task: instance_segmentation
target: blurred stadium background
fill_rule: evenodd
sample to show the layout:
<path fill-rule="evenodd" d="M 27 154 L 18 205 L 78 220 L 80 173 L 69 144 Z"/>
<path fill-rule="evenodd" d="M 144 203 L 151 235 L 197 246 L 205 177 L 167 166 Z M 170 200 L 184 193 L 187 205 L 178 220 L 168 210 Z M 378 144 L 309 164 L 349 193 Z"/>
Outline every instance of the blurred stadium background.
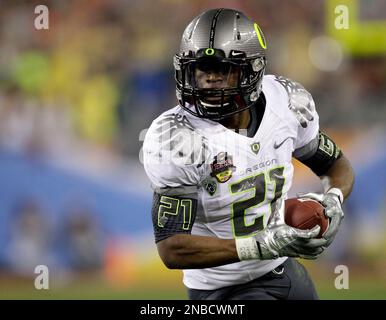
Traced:
<path fill-rule="evenodd" d="M 305 263 L 314 279 L 322 299 L 386 299 L 386 291 L 386 110 L 386 2 L 382 0 L 325 0 L 247 0 L 243 1 L 165 0 L 150 1 L 130 0 L 78 0 L 34 1 L 0 0 L 0 299 L 187 299 L 186 293 L 181 282 L 181 271 L 166 269 L 159 259 L 154 245 L 150 215 L 151 191 L 140 162 L 140 152 L 144 131 L 155 116 L 176 104 L 171 56 L 176 52 L 184 26 L 200 12 L 212 7 L 230 7 L 241 10 L 258 22 L 266 35 L 268 46 L 268 73 L 280 74 L 298 80 L 313 94 L 321 120 L 321 127 L 336 139 L 353 163 L 356 173 L 355 188 L 345 207 L 346 217 L 342 229 L 332 246 L 319 260 Z M 297 162 L 295 182 L 290 197 L 298 192 L 321 189 L 318 180 Z M 50 272 L 50 290 L 34 289 L 34 267 L 41 264 L 48 265 Z M 347 265 L 350 272 L 350 290 L 336 290 L 334 285 L 336 265 Z M 49 7 L 49 30 L 34 29 L 35 5 L 44 4 Z M 350 29 L 337 30 L 334 26 L 336 5 L 348 5 Z"/>

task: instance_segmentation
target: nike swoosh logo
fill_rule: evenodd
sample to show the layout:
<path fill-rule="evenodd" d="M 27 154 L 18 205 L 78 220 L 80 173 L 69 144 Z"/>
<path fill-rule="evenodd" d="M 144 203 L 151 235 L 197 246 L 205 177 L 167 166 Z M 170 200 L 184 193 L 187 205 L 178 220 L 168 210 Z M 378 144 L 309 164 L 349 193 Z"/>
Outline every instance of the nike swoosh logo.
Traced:
<path fill-rule="evenodd" d="M 274 149 L 278 149 L 279 148 L 289 139 L 293 139 L 292 137 L 288 137 L 284 139 L 281 143 L 277 144 L 277 142 L 274 143 Z"/>

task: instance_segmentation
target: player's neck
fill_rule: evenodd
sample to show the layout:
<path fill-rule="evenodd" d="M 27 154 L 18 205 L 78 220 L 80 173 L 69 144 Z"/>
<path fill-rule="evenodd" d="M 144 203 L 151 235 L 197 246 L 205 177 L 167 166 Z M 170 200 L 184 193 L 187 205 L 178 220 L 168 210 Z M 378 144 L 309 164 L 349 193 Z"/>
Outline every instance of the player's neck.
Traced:
<path fill-rule="evenodd" d="M 251 119 L 250 115 L 250 111 L 247 109 L 231 117 L 225 119 L 220 122 L 222 125 L 229 129 L 238 131 L 240 129 L 247 129 L 249 125 Z"/>
<path fill-rule="evenodd" d="M 258 129 L 262 121 L 265 112 L 265 108 L 266 102 L 265 97 L 262 92 L 259 98 L 255 105 L 248 109 L 229 118 L 222 120 L 220 123 L 224 126 L 229 129 L 234 130 L 238 133 L 242 133 L 239 131 L 241 130 L 245 132 L 245 128 L 248 131 L 247 134 L 250 137 L 254 136 Z"/>

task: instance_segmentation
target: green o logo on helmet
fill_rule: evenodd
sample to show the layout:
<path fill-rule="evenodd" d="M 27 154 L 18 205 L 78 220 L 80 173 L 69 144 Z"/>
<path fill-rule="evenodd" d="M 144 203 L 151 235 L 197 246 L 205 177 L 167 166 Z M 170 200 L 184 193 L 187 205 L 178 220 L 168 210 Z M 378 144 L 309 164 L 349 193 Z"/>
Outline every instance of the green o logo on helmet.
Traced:
<path fill-rule="evenodd" d="M 208 48 L 205 50 L 205 54 L 209 56 L 214 55 L 215 51 L 213 48 Z"/>
<path fill-rule="evenodd" d="M 257 24 L 258 23 L 254 23 L 254 28 L 258 38 L 260 44 L 263 49 L 266 49 L 267 47 L 265 40 L 263 36 L 260 28 Z"/>

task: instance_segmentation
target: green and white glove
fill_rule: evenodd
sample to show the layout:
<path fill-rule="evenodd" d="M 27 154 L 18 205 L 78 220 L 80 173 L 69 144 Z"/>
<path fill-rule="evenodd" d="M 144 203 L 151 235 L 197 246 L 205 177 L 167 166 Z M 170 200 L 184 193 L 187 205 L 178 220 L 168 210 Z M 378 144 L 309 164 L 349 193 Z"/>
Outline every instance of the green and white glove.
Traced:
<path fill-rule="evenodd" d="M 329 219 L 329 225 L 327 229 L 323 235 L 321 239 L 312 239 L 304 240 L 300 241 L 297 245 L 303 249 L 325 248 L 329 246 L 333 241 L 341 223 L 344 217 L 344 213 L 342 209 L 342 204 L 344 199 L 341 190 L 337 188 L 332 188 L 324 194 L 318 193 L 312 193 L 302 194 L 299 198 L 310 198 L 315 200 L 321 203 L 325 208 L 325 214 Z"/>
<path fill-rule="evenodd" d="M 308 248 L 304 250 L 294 245 L 297 240 L 303 240 L 315 238 L 319 233 L 321 227 L 317 226 L 309 230 L 302 230 L 286 225 L 284 221 L 284 201 L 280 198 L 276 203 L 267 226 L 265 229 L 259 232 L 252 237 L 236 239 L 236 247 L 240 260 L 247 260 L 254 259 L 265 260 L 274 259 L 285 256 L 290 257 L 299 257 L 307 259 L 315 259 L 325 249 L 317 247 L 312 249 Z"/>

